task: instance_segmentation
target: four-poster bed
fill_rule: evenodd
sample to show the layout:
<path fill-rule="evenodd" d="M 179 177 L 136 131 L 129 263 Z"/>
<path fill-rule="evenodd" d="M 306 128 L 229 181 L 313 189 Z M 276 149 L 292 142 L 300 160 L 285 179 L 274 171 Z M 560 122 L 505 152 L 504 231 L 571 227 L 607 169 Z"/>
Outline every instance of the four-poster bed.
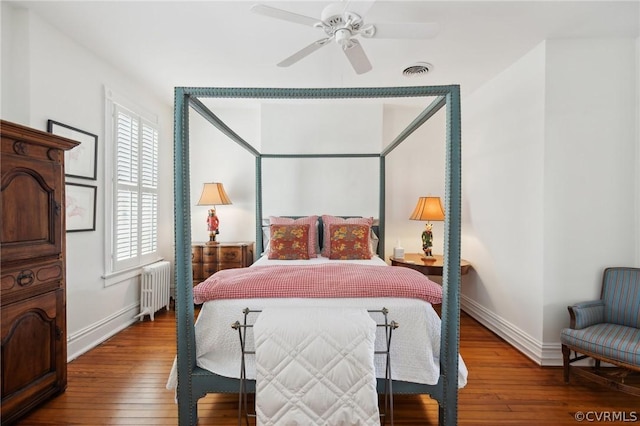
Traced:
<path fill-rule="evenodd" d="M 189 108 L 193 109 L 228 137 L 254 155 L 256 162 L 256 235 L 257 247 L 262 247 L 262 159 L 267 157 L 284 158 L 327 157 L 378 157 L 380 162 L 379 231 L 380 246 L 384 248 L 385 202 L 385 157 L 441 108 L 446 106 L 446 127 L 445 234 L 441 326 L 440 333 L 439 380 L 433 385 L 393 380 L 394 393 L 428 394 L 439 403 L 440 425 L 453 425 L 457 423 L 459 348 L 459 320 L 461 181 L 460 158 L 461 147 L 459 86 L 437 86 L 374 88 L 292 89 L 256 88 L 175 88 L 175 168 L 174 172 L 175 188 L 176 275 L 177 347 L 177 398 L 180 424 L 195 424 L 197 420 L 197 400 L 207 393 L 236 393 L 239 389 L 238 379 L 217 375 L 196 365 L 196 339 L 194 329 L 194 315 L 191 265 L 189 141 Z M 315 155 L 261 154 L 219 119 L 199 98 L 290 99 L 404 98 L 402 97 L 436 97 L 422 113 L 379 154 L 329 154 Z M 385 385 L 378 379 L 378 389 Z"/>

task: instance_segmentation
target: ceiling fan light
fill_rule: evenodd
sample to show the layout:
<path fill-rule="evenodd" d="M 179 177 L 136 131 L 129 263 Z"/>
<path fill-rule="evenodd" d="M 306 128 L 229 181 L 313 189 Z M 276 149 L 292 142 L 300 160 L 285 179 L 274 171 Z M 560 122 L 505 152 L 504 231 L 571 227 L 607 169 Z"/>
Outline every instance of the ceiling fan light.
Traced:
<path fill-rule="evenodd" d="M 350 41 L 352 34 L 349 30 L 345 28 L 341 28 L 341 29 L 336 30 L 334 34 L 336 42 L 341 46 L 344 48 L 346 48 L 350 47 L 351 42 Z"/>

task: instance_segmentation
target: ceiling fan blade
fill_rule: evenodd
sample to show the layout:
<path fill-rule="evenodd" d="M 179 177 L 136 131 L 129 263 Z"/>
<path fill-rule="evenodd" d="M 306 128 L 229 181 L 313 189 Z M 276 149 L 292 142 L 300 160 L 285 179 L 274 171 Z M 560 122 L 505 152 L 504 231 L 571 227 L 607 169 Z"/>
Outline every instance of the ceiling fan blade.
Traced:
<path fill-rule="evenodd" d="M 375 23 L 375 33 L 372 37 L 378 38 L 397 39 L 426 39 L 435 37 L 438 33 L 440 29 L 439 23 L 408 23 Z"/>
<path fill-rule="evenodd" d="M 251 7 L 251 11 L 258 14 L 274 18 L 296 23 L 309 26 L 314 26 L 320 22 L 319 19 L 306 16 L 284 10 L 261 4 L 256 4 Z"/>
<path fill-rule="evenodd" d="M 372 66 L 364 50 L 358 40 L 352 39 L 351 42 L 351 46 L 347 48 L 342 48 L 345 54 L 349 60 L 357 75 L 358 74 L 362 74 L 367 72 L 371 70 Z"/>
<path fill-rule="evenodd" d="M 299 61 L 324 46 L 328 44 L 331 38 L 325 38 L 314 42 L 290 56 L 276 65 L 282 67 L 287 67 Z"/>

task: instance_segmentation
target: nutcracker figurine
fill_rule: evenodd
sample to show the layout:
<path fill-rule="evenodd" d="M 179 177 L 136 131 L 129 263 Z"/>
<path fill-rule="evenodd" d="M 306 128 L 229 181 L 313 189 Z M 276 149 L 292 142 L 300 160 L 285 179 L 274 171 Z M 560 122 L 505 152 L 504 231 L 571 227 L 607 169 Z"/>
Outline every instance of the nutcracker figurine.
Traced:
<path fill-rule="evenodd" d="M 208 212 L 207 222 L 208 230 L 210 234 L 209 241 L 211 243 L 216 243 L 216 236 L 219 232 L 219 220 L 216 214 L 215 208 L 211 208 Z"/>
<path fill-rule="evenodd" d="M 432 228 L 432 224 L 428 223 L 425 225 L 425 229 L 422 233 L 422 246 L 426 257 L 429 258 L 433 257 L 432 254 L 433 237 Z"/>

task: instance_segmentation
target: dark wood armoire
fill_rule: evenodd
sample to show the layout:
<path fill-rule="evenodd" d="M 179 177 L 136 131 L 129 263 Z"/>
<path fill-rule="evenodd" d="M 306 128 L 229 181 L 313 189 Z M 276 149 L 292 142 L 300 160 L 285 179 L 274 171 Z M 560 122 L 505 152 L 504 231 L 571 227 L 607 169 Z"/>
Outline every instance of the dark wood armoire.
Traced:
<path fill-rule="evenodd" d="M 3 425 L 13 423 L 41 403 L 66 389 L 67 379 L 65 264 L 65 202 L 64 151 L 73 148 L 77 142 L 42 131 L 0 120 L 1 146 L 1 191 L 0 200 L 1 222 L 0 246 L 1 278 L 0 308 L 1 370 L 1 417 Z"/>

